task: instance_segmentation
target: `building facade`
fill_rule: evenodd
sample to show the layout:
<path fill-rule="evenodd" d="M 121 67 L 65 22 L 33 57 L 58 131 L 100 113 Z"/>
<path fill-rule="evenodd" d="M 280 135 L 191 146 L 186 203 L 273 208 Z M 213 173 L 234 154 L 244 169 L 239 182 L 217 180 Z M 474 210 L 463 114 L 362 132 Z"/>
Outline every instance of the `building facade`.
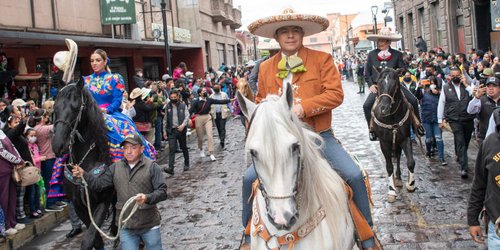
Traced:
<path fill-rule="evenodd" d="M 147 79 L 158 80 L 167 71 L 163 32 L 163 20 L 161 10 L 162 0 L 135 0 L 135 23 L 129 24 L 106 25 L 101 23 L 101 0 L 31 0 L 27 1 L 4 0 L 0 2 L 0 51 L 7 55 L 9 69 L 17 69 L 19 58 L 24 57 L 29 72 L 42 72 L 41 84 L 51 81 L 50 70 L 53 66 L 52 57 L 57 51 L 66 50 L 64 38 L 72 38 L 79 46 L 77 66 L 75 70 L 75 77 L 92 74 L 89 62 L 91 53 L 98 48 L 104 49 L 111 60 L 110 65 L 112 70 L 123 75 L 129 89 L 136 86 L 127 79 L 132 79 L 136 68 L 142 68 Z M 181 62 L 186 62 L 189 71 L 193 71 L 196 76 L 202 76 L 208 67 L 217 67 L 222 62 L 238 64 L 238 49 L 234 31 L 241 26 L 241 10 L 232 7 L 232 0 L 166 0 L 166 17 L 172 69 Z"/>
<path fill-rule="evenodd" d="M 446 52 L 455 53 L 465 53 L 472 48 L 486 50 L 490 49 L 492 43 L 491 38 L 496 39 L 491 29 L 490 1 L 488 0 L 476 0 L 472 1 L 462 0 L 392 0 L 395 12 L 395 22 L 398 30 L 403 36 L 402 47 L 409 50 L 414 53 L 418 51 L 415 45 L 415 40 L 419 35 L 426 41 L 429 49 L 440 47 Z M 498 48 L 493 52 L 498 53 Z"/>
<path fill-rule="evenodd" d="M 314 35 L 309 36 L 304 38 L 304 46 L 313 49 L 322 51 L 330 54 L 335 57 L 339 58 L 346 54 L 350 53 L 351 46 L 349 44 L 350 39 L 348 36 L 348 31 L 351 27 L 351 23 L 353 19 L 358 15 L 356 14 L 341 15 L 340 13 L 331 13 L 326 16 L 329 21 L 329 27 L 324 31 Z"/>

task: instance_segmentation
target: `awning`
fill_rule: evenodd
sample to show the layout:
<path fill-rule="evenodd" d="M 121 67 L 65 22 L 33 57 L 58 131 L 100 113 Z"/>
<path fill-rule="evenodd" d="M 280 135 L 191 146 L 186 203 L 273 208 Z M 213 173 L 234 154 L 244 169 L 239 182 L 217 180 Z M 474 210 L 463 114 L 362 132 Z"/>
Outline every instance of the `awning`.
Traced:
<path fill-rule="evenodd" d="M 370 50 L 374 47 L 372 47 L 372 42 L 368 40 L 360 40 L 356 46 L 355 45 L 355 49 L 356 51 L 365 50 Z"/>
<path fill-rule="evenodd" d="M 67 38 L 73 39 L 78 45 L 84 47 L 88 46 L 93 47 L 108 47 L 131 48 L 160 49 L 164 48 L 164 41 L 149 41 L 125 39 L 115 39 L 104 37 L 85 36 L 75 35 L 55 34 L 35 32 L 15 31 L 10 31 L 0 30 L 0 42 L 5 45 L 14 44 L 18 46 L 29 45 L 64 45 L 64 39 Z M 172 50 L 195 48 L 201 48 L 201 45 L 189 43 L 171 43 L 169 45 Z"/>

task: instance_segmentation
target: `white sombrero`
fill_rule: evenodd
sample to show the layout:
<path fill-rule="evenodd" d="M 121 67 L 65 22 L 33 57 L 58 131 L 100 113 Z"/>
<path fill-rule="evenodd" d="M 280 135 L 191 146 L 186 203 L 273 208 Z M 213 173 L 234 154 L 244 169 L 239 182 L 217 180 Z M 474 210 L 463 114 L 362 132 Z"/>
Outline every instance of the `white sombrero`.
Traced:
<path fill-rule="evenodd" d="M 69 50 L 70 51 L 60 51 L 55 54 L 53 58 L 53 61 L 56 67 L 64 71 L 64 73 L 62 79 L 63 82 L 68 83 L 71 81 L 75 67 L 77 59 L 78 51 L 78 47 L 76 43 L 72 40 L 70 39 L 65 39 L 66 44 Z"/>
<path fill-rule="evenodd" d="M 281 14 L 276 15 L 259 19 L 251 23 L 248 27 L 248 29 L 252 34 L 268 38 L 274 38 L 275 33 L 277 29 L 287 26 L 298 26 L 302 28 L 305 33 L 304 36 L 309 36 L 318 33 L 327 29 L 329 25 L 329 20 L 323 17 L 315 15 L 301 14 L 295 13 L 294 9 L 288 8 L 283 10 Z"/>
<path fill-rule="evenodd" d="M 384 39 L 392 41 L 398 41 L 402 39 L 402 35 L 400 34 L 392 33 L 390 28 L 388 27 L 382 27 L 378 34 L 371 34 L 366 36 L 366 39 L 372 41 L 376 41 L 380 39 Z"/>
<path fill-rule="evenodd" d="M 133 100 L 142 95 L 143 92 L 141 88 L 134 88 L 130 94 L 129 93 L 129 98 Z"/>
<path fill-rule="evenodd" d="M 28 73 L 26 65 L 25 58 L 24 57 L 20 57 L 19 60 L 18 70 L 18 74 L 14 77 L 14 80 L 36 80 L 41 78 L 42 77 L 42 73 Z"/>

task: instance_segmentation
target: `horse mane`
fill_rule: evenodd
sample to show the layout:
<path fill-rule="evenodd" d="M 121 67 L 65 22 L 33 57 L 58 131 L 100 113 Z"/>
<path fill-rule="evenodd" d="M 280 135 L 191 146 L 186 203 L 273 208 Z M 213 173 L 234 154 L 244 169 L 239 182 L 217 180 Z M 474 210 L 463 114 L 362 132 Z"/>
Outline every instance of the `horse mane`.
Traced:
<path fill-rule="evenodd" d="M 331 169 L 330 165 L 322 155 L 320 149 L 323 145 L 323 140 L 318 134 L 311 130 L 292 112 L 284 105 L 279 104 L 280 97 L 273 95 L 268 95 L 265 100 L 259 106 L 258 111 L 255 115 L 254 124 L 253 126 L 263 128 L 258 130 L 259 134 L 256 139 L 261 139 L 267 141 L 262 143 L 265 147 L 269 147 L 269 154 L 277 153 L 279 155 L 265 155 L 271 159 L 278 159 L 289 158 L 289 152 L 281 152 L 271 149 L 275 143 L 279 141 L 283 136 L 278 127 L 288 130 L 288 132 L 296 136 L 300 143 L 301 155 L 303 162 L 303 169 L 299 179 L 300 187 L 297 194 L 300 216 L 295 226 L 303 225 L 307 220 L 317 212 L 320 206 L 326 211 L 326 221 L 331 231 L 330 237 L 324 240 L 331 242 L 335 245 L 334 249 L 345 249 L 352 245 L 352 242 L 346 242 L 344 235 L 354 232 L 346 232 L 347 228 L 352 228 L 352 221 L 348 207 L 348 201 L 347 196 L 344 190 L 344 181 L 336 172 Z M 256 134 L 256 129 L 250 129 L 249 134 L 249 139 L 252 134 Z M 316 144 L 320 141 L 320 145 Z"/>
<path fill-rule="evenodd" d="M 237 83 L 237 88 L 244 97 L 252 101 L 254 101 L 255 98 L 253 92 L 252 92 L 248 83 L 246 79 L 244 78 L 240 78 Z"/>
<path fill-rule="evenodd" d="M 90 141 L 95 141 L 95 150 L 97 152 L 98 158 L 94 161 L 110 164 L 111 160 L 109 152 L 109 148 L 107 136 L 107 130 L 102 113 L 93 97 L 90 93 L 87 88 L 78 86 L 73 84 L 69 84 L 62 89 L 58 94 L 57 99 L 61 98 L 69 101 L 69 97 L 73 92 L 77 92 L 76 95 L 79 95 L 81 90 L 85 104 L 82 116 L 81 124 L 78 127 L 78 129 L 86 140 L 90 138 Z M 63 91 L 66 87 L 68 91 Z M 77 138 L 75 142 L 78 142 Z"/>

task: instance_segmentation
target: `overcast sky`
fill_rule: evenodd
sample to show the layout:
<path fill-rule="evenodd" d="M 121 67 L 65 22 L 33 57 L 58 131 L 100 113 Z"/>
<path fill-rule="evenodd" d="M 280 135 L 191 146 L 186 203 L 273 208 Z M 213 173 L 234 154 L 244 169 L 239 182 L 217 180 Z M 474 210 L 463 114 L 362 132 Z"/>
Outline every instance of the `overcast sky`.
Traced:
<path fill-rule="evenodd" d="M 378 14 L 381 18 L 381 11 L 383 8 L 384 2 L 392 2 L 389 0 L 233 0 L 233 6 L 236 7 L 241 6 L 242 12 L 242 25 L 241 29 L 247 30 L 248 25 L 259 18 L 270 16 L 280 13 L 285 7 L 292 7 L 296 12 L 304 14 L 314 14 L 324 16 L 328 13 L 335 13 L 339 12 L 343 14 L 351 14 L 363 11 L 370 11 L 371 5 L 379 5 Z"/>

